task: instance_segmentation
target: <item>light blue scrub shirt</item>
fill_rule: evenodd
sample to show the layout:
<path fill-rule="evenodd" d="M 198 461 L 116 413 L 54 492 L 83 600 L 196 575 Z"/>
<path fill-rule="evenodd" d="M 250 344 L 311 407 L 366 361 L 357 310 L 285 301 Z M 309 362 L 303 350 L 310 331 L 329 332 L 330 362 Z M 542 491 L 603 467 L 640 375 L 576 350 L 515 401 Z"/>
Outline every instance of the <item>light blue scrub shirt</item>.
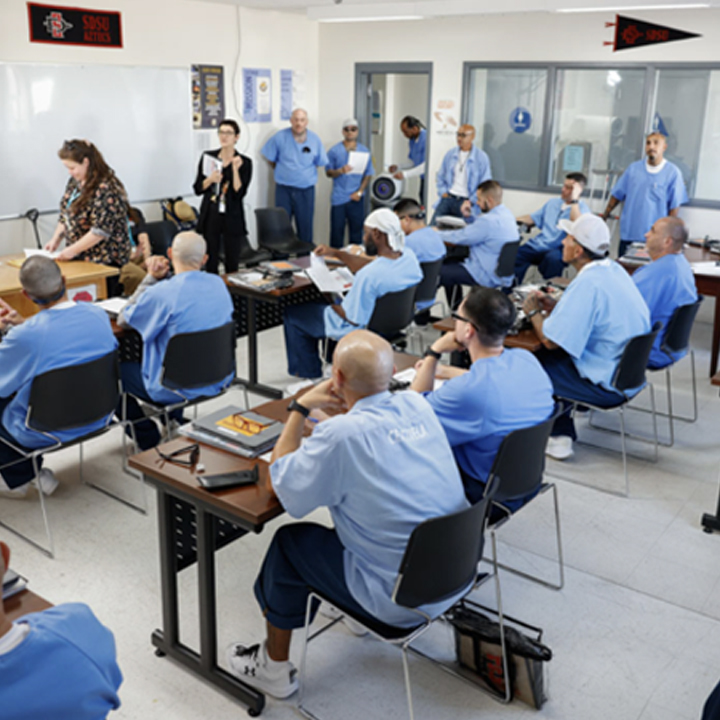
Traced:
<path fill-rule="evenodd" d="M 485 152 L 473 145 L 467 160 L 467 197 L 473 206 L 477 206 L 477 195 L 476 191 L 479 184 L 492 178 L 489 158 Z M 460 150 L 457 146 L 446 153 L 436 177 L 436 188 L 440 199 L 444 193 L 449 193 L 454 183 L 455 170 L 459 157 Z M 439 198 L 434 205 L 440 204 Z"/>
<path fill-rule="evenodd" d="M 563 208 L 563 202 L 561 198 L 553 198 L 547 202 L 537 211 L 530 215 L 535 225 L 542 231 L 528 241 L 527 246 L 540 251 L 545 251 L 560 247 L 562 242 L 566 235 L 565 231 L 557 227 L 558 221 L 562 219 L 570 219 L 571 206 L 569 205 Z M 584 201 L 580 200 L 579 205 L 580 213 L 585 214 L 590 213 L 590 209 Z"/>
<path fill-rule="evenodd" d="M 652 324 L 659 320 L 663 325 L 653 346 L 649 361 L 649 368 L 665 367 L 671 363 L 670 356 L 660 350 L 664 333 L 668 322 L 677 307 L 693 303 L 697 300 L 697 292 L 694 275 L 690 264 L 682 253 L 666 255 L 636 270 L 632 278 L 649 308 Z M 679 360 L 685 353 L 672 353 L 673 362 Z"/>
<path fill-rule="evenodd" d="M 651 228 L 655 221 L 668 215 L 670 211 L 688 202 L 688 198 L 682 174 L 675 165 L 667 161 L 659 173 L 650 173 L 647 169 L 645 160 L 639 160 L 630 164 L 612 190 L 612 194 L 618 201 L 625 201 L 620 220 L 620 237 L 622 241 L 644 242 L 645 235 Z"/>
<path fill-rule="evenodd" d="M 447 253 L 447 249 L 439 233 L 433 227 L 425 227 L 406 235 L 405 243 L 405 247 L 411 249 L 415 254 L 420 263 L 432 262 L 445 257 Z M 416 310 L 421 311 L 432 306 L 434 301 L 430 300 L 416 303 Z"/>
<path fill-rule="evenodd" d="M 366 327 L 372 316 L 377 298 L 386 294 L 400 291 L 417 284 L 422 280 L 422 271 L 415 254 L 406 247 L 403 254 L 395 260 L 380 256 L 359 270 L 355 276 L 353 285 L 341 303 L 346 316 L 351 322 L 344 320 L 329 306 L 324 309 L 325 333 L 327 337 L 337 340 L 353 330 Z"/>
<path fill-rule="evenodd" d="M 427 133 L 425 129 L 421 129 L 417 138 L 409 139 L 409 152 L 408 157 L 414 167 L 423 164 L 426 159 L 426 153 Z M 424 173 L 421 177 L 425 177 Z"/>
<path fill-rule="evenodd" d="M 276 163 L 274 170 L 274 177 L 276 184 L 288 186 L 302 189 L 315 186 L 317 179 L 317 167 L 327 165 L 328 159 L 319 136 L 307 129 L 307 137 L 304 143 L 296 143 L 290 127 L 276 133 L 266 142 L 261 151 L 262 155 L 269 161 Z M 304 153 L 304 149 L 310 150 Z"/>
<path fill-rule="evenodd" d="M 334 417 L 317 425 L 309 438 L 304 439 L 299 449 L 278 459 L 270 468 L 273 487 L 282 505 L 292 517 L 301 518 L 319 507 L 327 506 L 344 550 L 344 573 L 347 586 L 355 600 L 370 614 L 388 624 L 403 627 L 417 624 L 419 616 L 392 603 L 391 595 L 407 542 L 414 528 L 424 520 L 458 511 L 468 507 L 457 468 L 443 430 L 428 403 L 419 395 L 411 392 L 392 394 L 386 391 L 359 400 L 347 414 Z M 452 605 L 457 597 L 422 609 L 435 617 Z"/>
<path fill-rule="evenodd" d="M 374 175 L 374 170 L 371 158 L 369 158 L 363 174 L 343 174 L 333 179 L 333 187 L 331 195 L 331 205 L 335 206 L 345 204 L 351 201 L 351 195 L 358 191 L 364 177 Z M 349 152 L 341 142 L 331 147 L 327 154 L 327 169 L 337 170 L 348 164 Z M 368 148 L 357 142 L 356 152 L 362 152 L 370 154 Z"/>
<path fill-rule="evenodd" d="M 466 474 L 482 482 L 486 481 L 500 445 L 505 436 L 515 430 L 537 424 L 549 418 L 554 408 L 552 383 L 539 362 L 531 353 L 522 349 L 505 349 L 500 356 L 475 360 L 468 372 L 445 382 L 438 390 L 424 394 L 444 429 L 458 465 Z"/>
<path fill-rule="evenodd" d="M 70 365 L 78 365 L 101 357 L 113 351 L 118 344 L 113 334 L 107 312 L 88 303 L 67 302 L 39 312 L 11 329 L 0 344 L 0 397 L 5 398 L 15 395 L 3 410 L 2 423 L 8 432 L 25 448 L 39 448 L 54 444 L 45 435 L 27 429 L 25 425 L 30 396 L 31 385 L 34 378 L 48 371 Z M 103 427 L 114 412 L 104 419 L 82 428 L 56 433 L 59 440 L 66 442 Z"/>
<path fill-rule="evenodd" d="M 125 322 L 143 337 L 142 377 L 145 387 L 150 397 L 157 402 L 168 404 L 182 399 L 179 395 L 163 387 L 161 383 L 162 367 L 167 346 L 171 337 L 178 334 L 202 331 L 218 327 L 232 321 L 233 307 L 230 295 L 224 282 L 219 276 L 199 271 L 188 271 L 160 281 L 146 290 L 134 305 L 126 307 L 123 314 Z M 219 392 L 227 386 L 233 377 L 232 373 L 221 382 L 207 387 L 182 390 L 182 394 L 189 399 Z"/>
<path fill-rule="evenodd" d="M 501 204 L 489 211 L 478 216 L 474 222 L 459 230 L 443 232 L 442 239 L 447 243 L 469 246 L 470 250 L 469 257 L 462 263 L 477 284 L 489 287 L 499 287 L 510 286 L 514 277 L 500 279 L 495 272 L 499 256 L 503 245 L 511 241 L 517 241 L 519 237 L 516 219 L 507 207 Z"/>
<path fill-rule="evenodd" d="M 617 263 L 609 258 L 585 265 L 565 291 L 550 315 L 543 324 L 543 332 L 547 338 L 558 345 L 571 356 L 580 375 L 607 390 L 617 392 L 611 385 L 612 378 L 625 346 L 631 338 L 649 332 L 651 327 L 648 307 L 628 273 Z"/>

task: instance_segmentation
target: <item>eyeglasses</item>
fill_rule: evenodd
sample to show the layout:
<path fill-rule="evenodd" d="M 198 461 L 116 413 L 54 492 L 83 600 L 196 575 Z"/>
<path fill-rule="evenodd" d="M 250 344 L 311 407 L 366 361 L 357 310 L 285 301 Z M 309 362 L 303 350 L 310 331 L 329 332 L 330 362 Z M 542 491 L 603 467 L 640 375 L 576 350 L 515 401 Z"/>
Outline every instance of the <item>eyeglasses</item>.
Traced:
<path fill-rule="evenodd" d="M 344 126 L 343 131 L 352 132 L 356 132 L 358 131 L 358 127 L 345 127 Z"/>
<path fill-rule="evenodd" d="M 225 135 L 234 136 L 236 133 L 232 130 L 218 130 L 218 135 Z"/>
<path fill-rule="evenodd" d="M 195 443 L 194 444 L 180 448 L 168 454 L 163 453 L 156 447 L 154 448 L 156 452 L 162 460 L 176 464 L 189 467 L 194 467 L 198 462 L 200 454 L 200 449 L 199 444 Z M 189 459 L 180 458 L 179 456 L 184 455 L 189 453 Z"/>
<path fill-rule="evenodd" d="M 450 314 L 453 319 L 461 321 L 470 324 L 473 328 L 477 329 L 476 325 L 470 320 L 462 316 L 458 313 L 458 312 L 454 311 Z"/>
<path fill-rule="evenodd" d="M 471 132 L 457 132 L 456 135 L 458 137 L 469 137 L 473 135 L 473 133 Z"/>
<path fill-rule="evenodd" d="M 250 420 L 243 416 L 242 413 L 236 413 L 231 416 L 230 424 L 232 424 L 233 428 L 239 431 L 254 435 L 258 434 L 268 427 L 268 424 L 261 423 L 256 421 Z"/>

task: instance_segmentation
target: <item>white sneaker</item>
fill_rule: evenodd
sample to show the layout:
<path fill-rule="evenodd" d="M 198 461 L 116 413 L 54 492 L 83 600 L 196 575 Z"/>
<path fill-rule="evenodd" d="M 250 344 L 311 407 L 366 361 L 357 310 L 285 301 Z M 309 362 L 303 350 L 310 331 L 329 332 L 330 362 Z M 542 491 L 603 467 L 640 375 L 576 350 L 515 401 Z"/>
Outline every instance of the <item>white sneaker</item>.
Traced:
<path fill-rule="evenodd" d="M 321 615 L 330 619 L 335 619 L 342 618 L 342 622 L 352 634 L 358 637 L 362 637 L 368 634 L 368 630 L 357 622 L 337 609 L 336 607 L 324 602 L 321 606 L 319 611 Z"/>
<path fill-rule="evenodd" d="M 304 379 L 294 383 L 288 385 L 285 390 L 285 397 L 291 397 L 298 393 L 301 390 L 305 388 L 313 385 L 321 379 L 320 377 L 316 379 Z"/>
<path fill-rule="evenodd" d="M 545 452 L 551 458 L 561 461 L 572 457 L 574 453 L 573 448 L 573 442 L 571 436 L 551 436 L 548 440 Z"/>
<path fill-rule="evenodd" d="M 232 673 L 241 680 L 263 692 L 279 699 L 285 699 L 298 690 L 297 670 L 290 661 L 278 662 L 271 659 L 267 656 L 266 643 L 249 646 L 238 643 L 233 643 L 227 648 L 226 657 Z"/>
<path fill-rule="evenodd" d="M 59 483 L 52 470 L 48 468 L 42 468 L 36 478 L 36 482 L 38 489 L 48 496 L 52 495 L 58 487 Z"/>
<path fill-rule="evenodd" d="M 5 497 L 19 499 L 24 498 L 27 494 L 29 486 L 29 482 L 15 488 L 10 488 L 0 475 L 0 491 Z"/>

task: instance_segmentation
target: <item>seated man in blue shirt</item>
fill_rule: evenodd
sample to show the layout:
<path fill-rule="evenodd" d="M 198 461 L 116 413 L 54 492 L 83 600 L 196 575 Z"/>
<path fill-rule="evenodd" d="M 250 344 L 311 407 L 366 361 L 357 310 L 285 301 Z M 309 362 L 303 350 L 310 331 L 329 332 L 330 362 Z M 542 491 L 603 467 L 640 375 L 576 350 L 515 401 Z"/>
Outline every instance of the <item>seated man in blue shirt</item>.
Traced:
<path fill-rule="evenodd" d="M 26 319 L 0 300 L 0 331 L 6 333 L 0 345 L 0 437 L 18 447 L 27 450 L 53 445 L 54 441 L 43 434 L 26 428 L 26 421 L 32 383 L 36 377 L 53 369 L 90 362 L 111 352 L 118 347 L 106 312 L 90 303 L 77 303 L 68 300 L 63 276 L 57 263 L 49 258 L 37 256 L 26 259 L 20 270 L 19 279 L 26 296 L 40 308 L 40 312 Z M 0 490 L 14 490 L 13 495 L 22 496 L 27 492 L 28 484 L 33 478 L 33 464 L 4 442 L 0 442 Z M 110 420 L 110 416 L 90 425 L 56 434 L 63 443 L 102 428 Z M 51 494 L 59 483 L 50 469 L 42 468 L 36 479 L 44 494 Z"/>
<path fill-rule="evenodd" d="M 570 219 L 571 206 L 578 205 L 581 214 L 590 213 L 589 209 L 585 202 L 579 199 L 587 183 L 587 178 L 581 173 L 570 173 L 565 178 L 560 197 L 549 200 L 537 211 L 531 214 L 518 217 L 517 222 L 532 227 L 537 227 L 542 231 L 530 239 L 519 248 L 515 266 L 516 282 L 521 284 L 530 265 L 537 265 L 543 278 L 548 279 L 561 276 L 566 265 L 562 259 L 562 242 L 566 232 L 557 226 L 560 219 Z"/>
<path fill-rule="evenodd" d="M 501 278 L 495 272 L 499 256 L 503 246 L 508 242 L 517 241 L 519 237 L 516 220 L 508 208 L 502 204 L 503 194 L 501 185 L 492 179 L 481 183 L 477 189 L 477 201 L 482 213 L 473 223 L 462 229 L 442 233 L 443 242 L 453 245 L 469 246 L 469 257 L 461 264 L 446 264 L 442 269 L 440 283 L 444 288 L 449 306 L 454 302 L 456 308 L 461 300 L 460 288 L 456 291 L 458 285 L 480 285 L 488 287 L 509 287 L 513 280 L 512 276 Z"/>
<path fill-rule="evenodd" d="M 181 401 L 182 396 L 162 385 L 162 367 L 168 343 L 174 335 L 213 329 L 232 321 L 233 307 L 230 295 L 224 282 L 219 276 L 200 271 L 207 259 L 205 240 L 195 232 L 182 232 L 175 237 L 168 253 L 175 274 L 171 277 L 167 258 L 154 256 L 147 261 L 148 273 L 119 316 L 117 322 L 121 327 L 135 329 L 143 338 L 142 364 L 134 362 L 122 362 L 121 374 L 124 390 L 144 400 L 167 405 Z M 160 436 L 157 425 L 151 420 L 144 417 L 141 407 L 133 397 L 127 396 L 127 417 L 134 422 L 136 439 L 142 450 L 158 445 Z M 231 374 L 217 385 L 183 390 L 183 395 L 190 399 L 219 393 L 230 384 L 233 378 Z M 182 416 L 179 410 L 173 418 L 181 422 Z"/>
<path fill-rule="evenodd" d="M 425 224 L 425 212 L 415 200 L 403 198 L 394 206 L 393 210 L 399 217 L 402 230 L 405 234 L 405 246 L 415 253 L 419 263 L 431 263 L 445 257 L 447 253 L 447 249 L 439 232 Z M 429 308 L 434 304 L 431 300 L 416 303 L 416 314 L 414 319 L 417 325 L 426 325 L 430 318 Z"/>
<path fill-rule="evenodd" d="M 116 661 L 115 643 L 112 633 L 101 624 L 86 605 L 77 603 L 65 604 L 21 617 L 13 623 L 9 620 L 0 601 L 0 714 L 4 720 L 99 720 L 121 705 L 117 692 L 123 678 Z M 0 578 L 9 567 L 10 551 L 6 543 L 0 542 Z"/>
<path fill-rule="evenodd" d="M 651 351 L 648 367 L 655 369 L 662 368 L 680 359 L 682 354 L 669 355 L 660 349 L 667 324 L 678 307 L 696 302 L 698 298 L 694 275 L 690 264 L 682 252 L 688 237 L 687 228 L 681 219 L 673 217 L 665 217 L 656 221 L 645 236 L 647 250 L 652 262 L 634 271 L 632 278 L 649 308 L 653 326 L 658 320 L 663 324 Z"/>
<path fill-rule="evenodd" d="M 292 517 L 301 518 L 320 506 L 329 508 L 334 529 L 308 522 L 285 525 L 276 532 L 255 585 L 255 594 L 267 624 L 267 640 L 251 647 L 237 642 L 228 648 L 227 656 L 231 671 L 244 681 L 277 698 L 289 697 L 298 687 L 294 668 L 288 659 L 292 630 L 304 626 L 309 587 L 322 592 L 331 602 L 363 617 L 397 627 L 411 627 L 419 622 L 416 614 L 391 601 L 396 576 L 411 532 L 423 521 L 467 508 L 459 475 L 443 430 L 428 403 L 416 393 L 391 394 L 388 390 L 394 367 L 392 347 L 380 337 L 362 329 L 349 334 L 338 343 L 334 357 L 331 379 L 319 384 L 289 405 L 290 415 L 273 452 L 268 481 L 271 490 Z M 348 411 L 329 418 L 322 412 L 311 436 L 303 439 L 306 416 L 327 409 Z M 434 618 L 451 606 L 458 598 L 419 608 Z"/>
<path fill-rule="evenodd" d="M 374 173 L 369 149 L 358 142 L 359 123 L 354 119 L 346 119 L 342 126 L 343 141 L 333 146 L 327 153 L 328 161 L 325 172 L 328 177 L 333 179 L 333 187 L 331 197 L 331 229 L 330 246 L 336 248 L 342 248 L 344 243 L 345 226 L 348 226 L 349 243 L 357 245 L 361 243 L 365 204 L 362 199 L 368 184 Z M 352 173 L 352 167 L 349 163 L 349 152 L 367 153 L 367 161 L 363 173 Z"/>
<path fill-rule="evenodd" d="M 563 242 L 563 260 L 579 272 L 557 302 L 540 291 L 528 296 L 523 307 L 544 347 L 537 356 L 550 377 L 557 397 L 568 397 L 600 407 L 611 407 L 620 403 L 624 397 L 611 386 L 614 373 L 625 346 L 630 339 L 650 331 L 650 316 L 647 306 L 628 273 L 617 263 L 607 257 L 610 244 L 610 234 L 604 220 L 592 214 L 584 214 L 573 222 L 565 220 L 559 221 L 567 234 Z M 572 443 L 577 438 L 571 414 L 572 403 L 563 403 L 565 411 L 556 420 L 546 453 L 555 459 L 564 460 L 573 454 Z"/>
<path fill-rule="evenodd" d="M 515 319 L 515 307 L 509 298 L 499 290 L 474 286 L 455 314 L 455 330 L 445 334 L 428 347 L 410 389 L 424 393 L 444 429 L 451 446 L 463 480 L 466 496 L 471 503 L 476 503 L 482 498 L 488 476 L 498 449 L 504 437 L 513 431 L 540 423 L 551 415 L 554 407 L 552 383 L 534 355 L 524 349 L 505 349 L 503 343 Z M 470 354 L 471 365 L 469 370 L 438 366 L 441 354 L 465 348 Z M 437 390 L 431 391 L 438 371 L 441 377 L 449 379 Z"/>
<path fill-rule="evenodd" d="M 329 305 L 317 302 L 284 307 L 284 325 L 289 374 L 300 378 L 317 379 L 322 375 L 322 365 L 318 351 L 318 343 L 326 337 L 338 340 L 354 329 L 366 327 L 372 316 L 377 299 L 386 294 L 400 291 L 418 284 L 423 276 L 417 259 L 412 251 L 404 250 L 404 235 L 397 217 L 391 209 L 383 208 L 372 212 L 364 221 L 364 244 L 368 256 L 360 256 L 325 246 L 318 246 L 315 251 L 319 255 L 341 259 L 355 276 L 353 285 L 341 303 Z"/>

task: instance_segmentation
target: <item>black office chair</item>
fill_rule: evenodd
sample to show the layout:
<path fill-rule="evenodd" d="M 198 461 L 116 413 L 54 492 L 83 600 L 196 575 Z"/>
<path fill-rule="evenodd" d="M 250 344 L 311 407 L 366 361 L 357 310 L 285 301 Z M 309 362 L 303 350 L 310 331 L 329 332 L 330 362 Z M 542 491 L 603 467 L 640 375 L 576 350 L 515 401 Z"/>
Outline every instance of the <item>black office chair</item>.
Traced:
<path fill-rule="evenodd" d="M 401 333 L 413 320 L 415 309 L 416 286 L 414 285 L 399 291 L 385 294 L 376 300 L 374 311 L 367 325 L 367 329 L 380 335 L 392 343 L 405 344 L 405 336 Z"/>
<path fill-rule="evenodd" d="M 489 498 L 484 498 L 475 505 L 457 513 L 428 520 L 416 527 L 409 540 L 398 573 L 392 599 L 397 604 L 418 614 L 418 624 L 410 628 L 398 628 L 355 615 L 326 598 L 314 589 L 310 592 L 306 608 L 305 632 L 299 678 L 300 682 L 298 707 L 305 716 L 317 717 L 302 704 L 306 683 L 307 648 L 310 641 L 335 624 L 340 618 L 331 621 L 310 636 L 310 621 L 314 604 L 321 600 L 333 604 L 342 614 L 351 618 L 378 639 L 401 647 L 408 707 L 411 720 L 414 718 L 407 650 L 427 658 L 461 679 L 466 680 L 449 666 L 438 662 L 411 647 L 412 643 L 429 629 L 434 619 L 419 610 L 420 606 L 440 602 L 456 595 L 466 589 L 468 593 L 474 588 L 478 563 L 482 557 Z M 502 609 L 499 604 L 499 610 L 505 677 L 509 677 L 507 669 Z M 506 699 L 509 701 L 510 683 L 506 683 Z"/>
<path fill-rule="evenodd" d="M 291 221 L 285 208 L 269 208 L 255 209 L 257 229 L 258 248 L 268 250 L 274 259 L 286 259 L 292 256 L 300 256 L 310 254 L 314 249 L 314 245 L 300 240 L 293 229 Z"/>
<path fill-rule="evenodd" d="M 491 559 L 495 574 L 501 568 L 550 588 L 560 590 L 564 584 L 564 571 L 558 498 L 557 489 L 554 483 L 543 483 L 543 476 L 545 465 L 545 450 L 556 416 L 553 415 L 542 423 L 512 432 L 504 438 L 496 454 L 486 487 L 495 488 L 490 499 L 492 503 L 491 509 L 501 511 L 500 519 L 490 524 L 492 555 Z M 497 533 L 515 514 L 507 507 L 508 503 L 532 495 L 532 499 L 552 489 L 554 504 L 559 581 L 556 585 L 541 578 L 499 563 L 497 559 Z M 491 513 L 491 517 L 499 513 Z"/>
<path fill-rule="evenodd" d="M 435 301 L 438 286 L 440 273 L 444 262 L 444 257 L 434 261 L 421 263 L 420 266 L 423 273 L 423 278 L 417 286 L 414 300 L 415 306 L 415 312 L 417 313 L 419 304 L 424 303 L 431 302 L 434 304 L 427 308 L 428 312 L 436 304 L 442 305 L 442 318 L 447 314 L 443 301 Z M 416 325 L 412 322 L 408 329 L 408 338 L 421 337 Z"/>
<path fill-rule="evenodd" d="M 629 497 L 629 484 L 627 468 L 626 436 L 645 442 L 653 442 L 654 448 L 653 462 L 658 460 L 658 438 L 654 391 L 653 385 L 646 380 L 646 368 L 653 344 L 661 328 L 661 322 L 656 322 L 650 332 L 633 338 L 626 344 L 615 372 L 611 384 L 623 397 L 614 405 L 602 407 L 593 405 L 587 402 L 568 397 L 561 397 L 573 404 L 572 411 L 574 415 L 579 404 L 591 409 L 590 426 L 598 430 L 615 433 L 616 431 L 592 423 L 592 411 L 604 412 L 619 409 L 621 426 L 620 431 L 625 487 L 625 492 L 619 494 Z M 650 388 L 651 410 L 653 421 L 653 437 L 652 441 L 646 437 L 631 435 L 626 432 L 624 410 L 634 396 L 628 396 L 627 392 L 646 385 Z M 594 446 L 603 449 L 609 449 L 602 446 Z"/>
<path fill-rule="evenodd" d="M 53 369 L 34 378 L 31 386 L 28 411 L 25 423 L 28 429 L 41 433 L 51 441 L 50 445 L 32 450 L 20 448 L 0 437 L 0 440 L 23 456 L 23 460 L 31 459 L 35 477 L 39 474 L 38 458 L 46 454 L 79 444 L 80 462 L 80 477 L 83 481 L 83 448 L 82 443 L 107 431 L 111 422 L 120 397 L 119 367 L 116 350 L 106 355 L 85 363 Z M 45 506 L 44 492 L 38 487 L 38 492 L 48 543 L 47 548 L 4 522 L 0 524 L 49 556 L 54 558 L 54 544 Z M 101 428 L 85 433 L 73 440 L 62 442 L 56 434 L 94 425 L 102 420 L 106 421 Z"/>
<path fill-rule="evenodd" d="M 647 367 L 648 371 L 655 372 L 665 371 L 668 402 L 668 413 L 656 411 L 657 415 L 668 418 L 669 428 L 669 442 L 659 442 L 665 446 L 672 446 L 674 442 L 674 421 L 679 420 L 685 422 L 694 423 L 698 418 L 697 387 L 694 350 L 690 346 L 690 336 L 693 324 L 700 306 L 704 298 L 700 295 L 696 302 L 681 306 L 675 309 L 665 329 L 660 348 L 668 356 L 669 364 L 659 368 Z M 693 415 L 689 417 L 679 415 L 673 412 L 671 376 L 672 366 L 676 363 L 672 355 L 690 353 L 692 380 L 693 402 Z M 630 409 L 646 412 L 650 410 L 630 405 Z"/>
<path fill-rule="evenodd" d="M 179 232 L 175 224 L 166 220 L 147 223 L 145 227 L 150 240 L 151 247 L 153 255 L 167 256 L 167 251 L 171 246 L 175 235 Z"/>

